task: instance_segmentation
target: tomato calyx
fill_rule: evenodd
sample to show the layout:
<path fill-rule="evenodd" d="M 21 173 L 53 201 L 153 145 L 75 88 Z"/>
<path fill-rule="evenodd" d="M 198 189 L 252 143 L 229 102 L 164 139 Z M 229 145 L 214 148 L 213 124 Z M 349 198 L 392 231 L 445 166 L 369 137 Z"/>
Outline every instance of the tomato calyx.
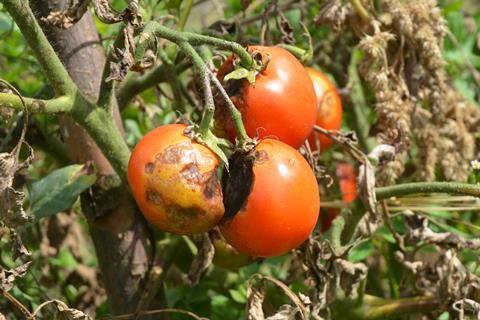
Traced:
<path fill-rule="evenodd" d="M 254 62 L 251 68 L 246 68 L 240 64 L 238 58 L 233 58 L 233 70 L 226 74 L 223 81 L 236 80 L 241 80 L 246 79 L 251 85 L 255 85 L 255 80 L 258 74 L 261 74 L 266 68 L 271 60 L 271 56 L 267 53 L 264 58 L 262 53 L 256 50 L 251 53 Z"/>
<path fill-rule="evenodd" d="M 183 134 L 190 139 L 207 147 L 218 156 L 219 159 L 221 160 L 228 170 L 229 163 L 227 154 L 229 149 L 231 149 L 232 145 L 227 139 L 219 138 L 212 133 L 209 129 L 206 134 L 199 134 L 199 126 L 195 124 L 192 125 L 188 126 L 184 130 Z"/>

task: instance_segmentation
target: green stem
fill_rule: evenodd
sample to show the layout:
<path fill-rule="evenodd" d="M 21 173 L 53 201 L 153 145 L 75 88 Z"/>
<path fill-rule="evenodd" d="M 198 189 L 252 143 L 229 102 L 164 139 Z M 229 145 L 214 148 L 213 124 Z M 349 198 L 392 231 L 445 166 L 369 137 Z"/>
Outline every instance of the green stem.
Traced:
<path fill-rule="evenodd" d="M 15 21 L 32 50 L 36 58 L 40 63 L 49 81 L 58 95 L 72 94 L 76 88 L 63 65 L 45 36 L 26 0 L 0 0 L 4 5 L 6 9 Z"/>
<path fill-rule="evenodd" d="M 348 300 L 341 300 L 334 304 L 332 317 L 336 319 L 355 320 L 375 320 L 396 319 L 405 316 L 417 313 L 426 313 L 435 310 L 439 305 L 439 300 L 432 296 L 421 296 L 396 299 L 385 299 L 365 294 L 362 305 L 356 307 L 355 305 L 356 301 Z"/>
<path fill-rule="evenodd" d="M 233 103 L 227 93 L 218 79 L 214 74 L 210 74 L 211 79 L 224 100 L 226 102 L 230 112 L 232 120 L 234 124 L 236 130 L 238 142 L 241 144 L 251 139 L 248 136 L 243 123 L 242 116 L 240 112 Z"/>
<path fill-rule="evenodd" d="M 366 10 L 361 2 L 361 0 L 350 0 L 350 2 L 360 17 L 364 22 L 369 23 L 370 21 L 370 17 L 368 11 Z"/>
<path fill-rule="evenodd" d="M 124 84 L 119 89 L 116 96 L 119 108 L 122 109 L 137 95 L 146 90 L 160 83 L 165 82 L 169 80 L 169 74 L 166 67 L 164 65 L 160 65 L 147 73 L 139 77 L 130 77 L 126 79 Z M 177 76 L 186 70 L 191 66 L 191 62 L 186 62 L 177 65 L 173 71 Z"/>
<path fill-rule="evenodd" d="M 179 19 L 178 23 L 177 28 L 179 31 L 183 31 L 185 27 L 187 21 L 190 14 L 191 10 L 193 6 L 193 0 L 186 0 L 184 5 L 181 10 Z"/>
<path fill-rule="evenodd" d="M 177 31 L 163 26 L 154 21 L 150 21 L 145 26 L 143 31 L 139 36 L 140 40 L 137 46 L 136 59 L 140 58 L 143 56 L 151 41 L 155 41 L 155 36 L 167 39 L 177 44 L 184 42 L 193 46 L 204 45 L 210 45 L 222 49 L 231 51 L 238 55 L 243 66 L 248 69 L 252 67 L 254 63 L 253 59 L 246 49 L 238 43 L 195 33 Z"/>
<path fill-rule="evenodd" d="M 108 110 L 90 105 L 77 93 L 73 109 L 71 115 L 77 123 L 84 127 L 103 153 L 122 180 L 127 183 L 126 175 L 128 163 L 130 156 L 130 151 L 116 125 L 112 113 Z"/>
<path fill-rule="evenodd" d="M 413 194 L 430 193 L 446 193 L 464 195 L 468 195 L 476 197 L 480 197 L 480 185 L 455 182 L 419 182 L 415 183 L 409 183 L 377 188 L 376 191 L 377 200 L 385 199 L 396 196 L 401 196 Z"/>
<path fill-rule="evenodd" d="M 45 100 L 30 98 L 23 97 L 23 101 L 24 101 L 28 111 L 34 113 L 43 113 L 47 114 L 64 113 L 69 112 L 73 107 L 73 102 L 71 98 L 66 96 L 62 96 L 57 98 L 49 100 Z M 0 93 L 0 108 L 5 108 L 14 109 L 20 111 L 24 109 L 21 99 L 17 95 L 13 94 L 4 93 Z"/>
<path fill-rule="evenodd" d="M 115 59 L 114 55 L 114 51 L 118 48 L 122 48 L 124 45 L 124 28 L 122 27 L 118 32 L 114 42 L 113 47 L 109 52 L 103 70 L 100 91 L 98 100 L 97 104 L 101 107 L 108 109 L 112 109 L 112 99 L 115 85 L 115 81 L 111 80 L 107 82 L 106 80 L 110 74 L 110 65 Z"/>
<path fill-rule="evenodd" d="M 214 101 L 211 89 L 210 80 L 206 64 L 201 57 L 189 43 L 183 41 L 178 43 L 180 49 L 192 59 L 192 63 L 195 65 L 199 72 L 203 87 L 204 99 L 205 102 L 204 111 L 200 125 L 199 134 L 200 132 L 201 137 L 206 138 L 212 124 L 214 115 L 215 109 Z"/>

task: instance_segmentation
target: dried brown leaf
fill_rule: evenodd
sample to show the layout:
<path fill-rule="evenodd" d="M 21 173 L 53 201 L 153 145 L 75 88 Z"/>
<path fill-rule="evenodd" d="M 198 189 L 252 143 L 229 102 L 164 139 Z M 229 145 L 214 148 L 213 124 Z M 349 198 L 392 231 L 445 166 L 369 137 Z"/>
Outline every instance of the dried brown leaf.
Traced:
<path fill-rule="evenodd" d="M 260 280 L 258 286 L 258 290 L 254 285 L 253 281 L 250 281 L 247 288 L 247 304 L 246 308 L 247 316 L 247 320 L 261 320 L 265 319 L 262 305 L 265 298 L 265 284 L 263 280 Z"/>
<path fill-rule="evenodd" d="M 13 286 L 14 281 L 18 278 L 19 278 L 23 277 L 26 273 L 31 262 L 28 262 L 24 264 L 11 269 L 5 270 L 7 269 L 0 268 L 0 291 L 4 291 L 7 292 L 11 290 Z"/>
<path fill-rule="evenodd" d="M 140 14 L 139 5 L 139 0 L 133 0 L 129 1 L 128 7 L 124 11 L 120 12 L 115 11 L 110 5 L 108 0 L 93 0 L 95 12 L 98 18 L 104 23 L 108 24 L 112 24 L 117 23 L 122 21 L 127 22 L 134 26 L 135 28 L 143 26 L 143 20 Z"/>
<path fill-rule="evenodd" d="M 50 12 L 47 17 L 42 17 L 42 21 L 48 24 L 64 29 L 68 29 L 81 19 L 87 10 L 91 0 L 78 0 L 78 2 L 67 9 L 66 10 Z"/>
<path fill-rule="evenodd" d="M 202 274 L 205 272 L 212 262 L 215 253 L 215 249 L 213 244 L 208 234 L 209 233 L 203 233 L 201 243 L 197 254 L 194 258 L 189 270 L 188 277 L 192 285 L 196 285 L 198 282 Z"/>

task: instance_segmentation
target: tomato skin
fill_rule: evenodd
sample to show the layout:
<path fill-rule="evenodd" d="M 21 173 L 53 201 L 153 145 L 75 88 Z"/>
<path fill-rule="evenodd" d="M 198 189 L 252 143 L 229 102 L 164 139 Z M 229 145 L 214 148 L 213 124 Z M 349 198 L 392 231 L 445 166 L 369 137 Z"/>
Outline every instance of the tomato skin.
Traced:
<path fill-rule="evenodd" d="M 217 224 L 222 217 L 224 212 L 221 185 L 216 173 L 219 160 L 211 150 L 204 146 L 194 142 L 183 134 L 186 125 L 176 124 L 171 124 L 156 128 L 143 137 L 132 152 L 128 167 L 128 179 L 134 197 L 139 208 L 149 222 L 155 225 L 161 230 L 177 234 L 193 234 L 207 231 Z"/>
<path fill-rule="evenodd" d="M 312 81 L 302 64 L 291 54 L 284 49 L 276 47 L 250 46 L 248 52 L 261 52 L 264 64 L 270 56 L 268 64 L 264 70 L 256 76 L 255 84 L 251 85 L 247 80 L 241 80 L 241 85 L 231 97 L 232 101 L 242 114 L 243 122 L 248 135 L 253 138 L 275 137 L 295 148 L 299 148 L 312 131 L 316 116 L 316 98 Z M 225 124 L 225 130 L 233 142 L 236 136 L 234 126 L 227 108 L 223 106 L 221 119 Z M 222 82 L 225 75 L 233 70 L 233 58 L 229 57 L 219 70 L 217 76 Z"/>
<path fill-rule="evenodd" d="M 317 221 L 320 207 L 320 198 L 316 179 L 306 160 L 294 149 L 288 145 L 279 141 L 271 139 L 264 139 L 259 143 L 254 151 L 255 159 L 253 168 L 254 177 L 251 192 L 242 209 L 231 219 L 220 225 L 220 230 L 227 242 L 241 252 L 256 257 L 271 257 L 281 255 L 302 244 L 313 230 Z"/>
<path fill-rule="evenodd" d="M 312 68 L 306 68 L 313 82 L 316 94 L 318 111 L 316 121 L 316 125 L 328 130 L 339 130 L 341 127 L 342 117 L 343 111 L 341 99 L 335 86 L 325 74 Z M 331 139 L 320 133 L 316 132 L 312 132 L 308 139 L 311 148 L 314 152 L 319 149 L 318 144 L 320 145 L 320 150 L 323 151 L 329 148 L 334 143 Z"/>

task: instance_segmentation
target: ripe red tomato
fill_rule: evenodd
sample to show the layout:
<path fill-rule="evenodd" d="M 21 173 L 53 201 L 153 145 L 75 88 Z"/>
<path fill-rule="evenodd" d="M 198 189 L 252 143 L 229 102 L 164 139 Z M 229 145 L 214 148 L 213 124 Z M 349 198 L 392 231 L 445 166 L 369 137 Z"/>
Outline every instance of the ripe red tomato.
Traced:
<path fill-rule="evenodd" d="M 261 54 L 263 63 L 268 63 L 265 69 L 256 76 L 255 84 L 250 84 L 246 79 L 240 80 L 231 80 L 224 84 L 233 102 L 242 114 L 243 122 L 248 135 L 252 137 L 275 137 L 295 148 L 299 148 L 312 131 L 316 116 L 316 97 L 312 82 L 304 67 L 294 56 L 284 49 L 276 47 L 252 46 L 247 49 L 251 52 L 257 52 Z M 229 136 L 234 142 L 235 136 L 235 130 L 227 108 L 221 105 L 219 118 L 224 125 Z M 219 70 L 218 75 L 219 80 L 223 81 L 225 75 L 233 70 L 233 58 L 229 57 Z"/>
<path fill-rule="evenodd" d="M 251 154 L 254 156 L 253 171 L 254 176 L 250 194 L 240 211 L 233 217 L 220 225 L 220 230 L 228 243 L 241 252 L 257 257 L 269 257 L 281 255 L 298 246 L 306 240 L 314 228 L 317 221 L 320 205 L 320 198 L 316 179 L 306 160 L 294 149 L 283 142 L 271 139 L 265 139 L 260 142 Z"/>
<path fill-rule="evenodd" d="M 209 148 L 194 142 L 183 134 L 186 125 L 170 124 L 155 129 L 145 135 L 132 152 L 128 167 L 128 180 L 135 199 L 141 211 L 147 219 L 161 230 L 177 234 L 190 234 L 204 232 L 215 226 L 223 216 L 224 211 L 221 184 L 216 172 L 219 162 L 217 157 Z"/>
<path fill-rule="evenodd" d="M 341 126 L 343 112 L 341 99 L 334 84 L 331 82 L 325 74 L 312 68 L 306 68 L 313 82 L 317 98 L 318 111 L 316 121 L 316 125 L 329 130 L 339 130 Z M 317 132 L 313 132 L 308 139 L 310 146 L 312 150 L 325 150 L 330 147 L 333 142 L 329 137 Z"/>
<path fill-rule="evenodd" d="M 342 199 L 345 204 L 348 204 L 352 202 L 357 198 L 356 179 L 356 173 L 355 169 L 351 164 L 347 163 L 338 163 L 336 166 L 336 175 L 338 179 L 339 187 L 340 191 L 342 195 Z M 328 230 L 330 227 L 332 222 L 339 213 L 341 211 L 337 208 L 326 208 L 326 214 L 321 214 L 320 220 L 321 222 L 321 232 Z"/>

